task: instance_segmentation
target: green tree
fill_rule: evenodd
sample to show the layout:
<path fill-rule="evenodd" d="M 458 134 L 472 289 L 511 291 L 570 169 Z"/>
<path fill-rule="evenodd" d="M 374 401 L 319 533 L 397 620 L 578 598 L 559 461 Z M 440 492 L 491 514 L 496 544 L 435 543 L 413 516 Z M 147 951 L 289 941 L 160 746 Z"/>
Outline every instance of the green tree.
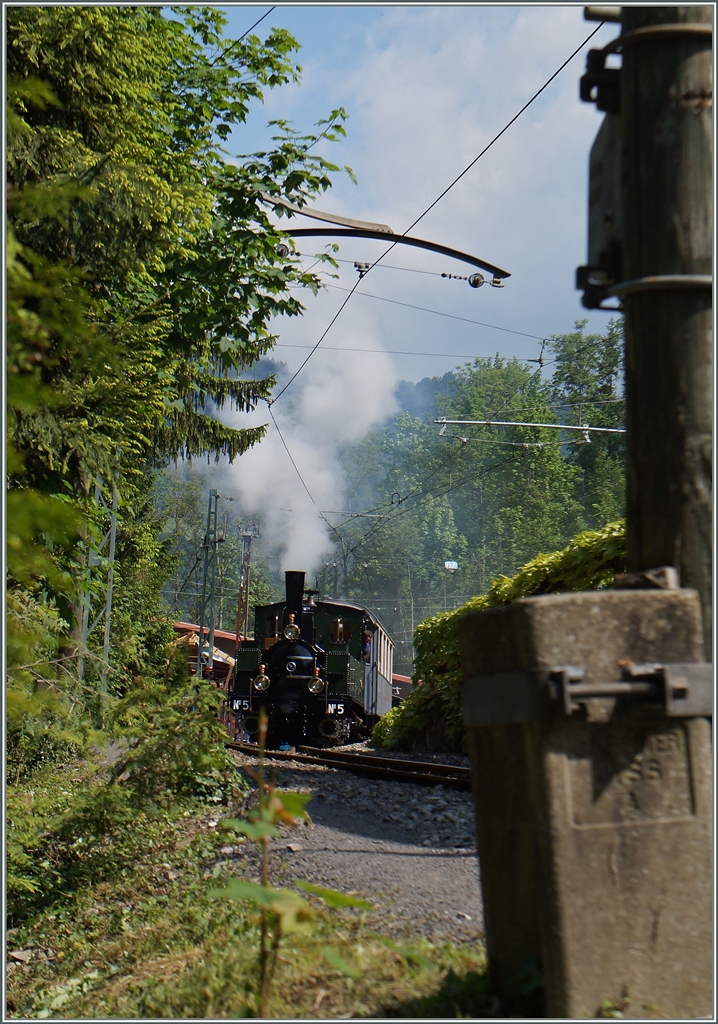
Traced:
<path fill-rule="evenodd" d="M 105 528 L 104 516 L 93 501 L 96 483 L 109 500 L 114 480 L 119 487 L 115 662 L 126 686 L 140 669 L 156 670 L 164 633 L 148 625 L 160 610 L 157 592 L 172 565 L 150 502 L 148 475 L 171 458 L 226 453 L 231 459 L 261 438 L 264 429 L 232 430 L 215 416 L 224 404 L 247 410 L 269 394 L 273 380 L 239 380 L 239 375 L 274 344 L 271 319 L 303 311 L 289 284 L 317 289 L 317 278 L 302 271 L 295 256 L 277 252 L 285 237 L 269 220 L 277 197 L 300 204 L 328 187 L 334 166 L 310 151 L 315 144 L 342 135 L 344 111 L 335 111 L 309 135 L 279 121 L 271 150 L 232 162 L 221 143 L 245 121 L 252 101 L 261 101 L 265 89 L 298 79 L 297 44 L 283 29 L 237 41 L 224 38 L 222 12 L 213 8 L 184 8 L 170 14 L 148 7 L 36 7 L 15 8 L 8 13 L 8 411 L 9 453 L 8 536 L 11 615 L 15 638 L 10 664 L 11 688 L 20 733 L 60 693 L 66 708 L 87 708 L 83 686 L 68 669 L 76 648 L 81 601 L 89 596 L 86 558 Z M 101 562 L 92 586 L 103 585 Z"/>
<path fill-rule="evenodd" d="M 573 332 L 553 338 L 549 344 L 556 360 L 551 379 L 552 398 L 559 405 L 562 422 L 573 424 L 586 423 L 596 427 L 621 428 L 625 426 L 625 404 L 623 394 L 623 322 L 610 317 L 604 334 L 585 334 L 586 321 L 577 321 Z M 578 470 L 577 495 L 583 507 L 585 521 L 588 526 L 598 528 L 625 515 L 625 435 L 591 433 L 590 444 L 574 445 L 567 453 L 568 461 Z"/>
<path fill-rule="evenodd" d="M 268 324 L 273 316 L 299 314 L 302 304 L 286 290 L 290 281 L 317 288 L 316 278 L 303 273 L 295 259 L 277 255 L 281 234 L 272 226 L 262 193 L 303 204 L 310 194 L 328 188 L 330 164 L 307 151 L 322 137 L 337 137 L 344 112 L 339 111 L 314 134 L 303 136 L 279 122 L 275 149 L 235 164 L 226 160 L 218 141 L 246 118 L 250 101 L 262 98 L 262 88 L 297 79 L 298 69 L 289 58 L 298 45 L 284 30 L 273 31 L 263 45 L 256 36 L 237 43 L 222 38 L 222 12 L 209 8 L 184 9 L 174 21 L 152 8 L 28 8 L 15 8 L 9 18 L 8 72 L 17 84 L 14 103 L 19 126 L 10 153 L 10 210 L 18 240 L 34 253 L 79 269 L 90 299 L 86 315 L 106 342 L 104 361 L 68 374 L 68 366 L 47 362 L 42 371 L 56 398 L 52 410 L 16 416 L 15 435 L 26 451 L 27 476 L 57 486 L 58 467 L 85 494 L 95 476 L 111 477 L 119 447 L 125 472 L 140 469 L 149 455 L 239 454 L 262 436 L 262 429 L 233 430 L 223 426 L 211 412 L 227 403 L 246 410 L 268 395 L 272 381 L 239 381 L 236 376 L 275 343 Z M 30 72 L 48 85 L 57 101 L 41 106 L 26 102 L 21 84 Z M 48 212 L 59 187 L 67 199 L 62 217 Z"/>
<path fill-rule="evenodd" d="M 621 434 L 590 434 L 590 442 L 578 432 L 531 427 L 447 426 L 438 437 L 433 420 L 438 412 L 450 419 L 520 421 L 618 427 L 623 423 L 621 323 L 610 321 L 605 335 L 586 335 L 581 322 L 572 333 L 551 339 L 550 376 L 513 359 L 481 359 L 435 381 L 435 408 L 429 408 L 430 381 L 422 382 L 423 419 L 402 414 L 384 429 L 372 432 L 358 445 L 348 447 L 343 456 L 351 506 L 382 517 L 373 523 L 358 518 L 338 528 L 342 536 L 336 561 L 350 569 L 344 573 L 346 593 L 382 604 L 391 620 L 396 608 L 395 637 L 410 635 L 406 600 L 413 602 L 414 620 L 440 611 L 443 587 L 450 598 L 485 593 L 496 576 L 509 574 L 541 552 L 561 548 L 575 532 L 619 517 L 623 506 L 623 442 Z M 442 569 L 445 557 L 459 561 L 459 570 L 448 578 Z M 440 508 L 440 527 L 431 525 Z"/>
<path fill-rule="evenodd" d="M 413 624 L 486 590 L 497 575 L 510 573 L 539 552 L 561 547 L 583 525 L 583 509 L 577 497 L 579 471 L 567 454 L 574 447 L 556 431 L 522 427 L 448 426 L 440 435 L 434 423 L 435 410 L 428 410 L 423 419 L 402 414 L 383 430 L 375 431 L 342 454 L 352 508 L 370 510 L 377 520 L 356 519 L 338 528 L 342 539 L 337 548 L 337 559 L 344 568 L 344 594 L 377 607 L 396 641 L 400 667 L 409 671 Z M 518 361 L 498 357 L 477 361 L 436 382 L 442 414 L 451 419 L 482 420 L 493 419 L 557 423 L 550 382 Z M 459 563 L 458 570 L 449 574 L 443 565 L 449 558 Z M 324 591 L 331 592 L 331 579 L 324 579 Z"/>
<path fill-rule="evenodd" d="M 466 450 L 454 460 L 461 463 L 466 483 L 461 486 L 461 507 L 456 516 L 474 554 L 473 583 L 480 594 L 496 575 L 510 573 L 539 550 L 550 550 L 563 544 L 580 526 L 580 509 L 573 497 L 573 473 L 564 456 L 558 431 L 526 427 L 497 428 L 489 426 L 460 427 L 462 436 L 455 436 L 452 443 Z M 556 423 L 555 411 L 551 408 L 549 387 L 540 375 L 517 360 L 498 358 L 477 360 L 458 373 L 455 394 L 448 404 L 449 418 L 476 420 L 493 419 Z"/>

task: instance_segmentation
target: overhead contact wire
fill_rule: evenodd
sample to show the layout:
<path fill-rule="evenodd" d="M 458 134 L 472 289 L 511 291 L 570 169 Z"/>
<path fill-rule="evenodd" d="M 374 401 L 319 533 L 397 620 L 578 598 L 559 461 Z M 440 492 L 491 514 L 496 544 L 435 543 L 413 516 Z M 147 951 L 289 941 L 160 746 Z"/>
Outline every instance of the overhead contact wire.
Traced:
<path fill-rule="evenodd" d="M 402 234 L 406 235 L 427 215 L 502 136 L 583 48 L 605 23 L 601 22 L 573 52 L 506 125 L 419 216 L 412 223 Z M 276 396 L 268 401 L 268 406 L 274 404 L 290 386 L 318 348 L 348 303 L 362 279 L 361 277 L 354 285 L 344 301 L 315 345 L 297 370 Z M 367 274 L 399 243 L 394 241 L 388 247 L 368 269 Z"/>
<path fill-rule="evenodd" d="M 361 296 L 403 306 L 425 312 L 501 331 L 518 335 L 536 340 L 545 341 L 544 337 L 497 326 L 452 314 L 446 313 L 442 311 L 438 311 L 397 300 L 375 295 L 371 293 L 359 292 Z M 326 283 L 325 282 L 324 287 L 336 290 L 349 291 L 342 286 Z"/>
<path fill-rule="evenodd" d="M 464 176 L 503 135 L 523 113 L 543 92 L 603 26 L 605 22 L 601 22 L 573 52 L 542 86 L 524 105 L 504 127 L 444 190 L 407 229 L 404 234 L 413 229 Z"/>

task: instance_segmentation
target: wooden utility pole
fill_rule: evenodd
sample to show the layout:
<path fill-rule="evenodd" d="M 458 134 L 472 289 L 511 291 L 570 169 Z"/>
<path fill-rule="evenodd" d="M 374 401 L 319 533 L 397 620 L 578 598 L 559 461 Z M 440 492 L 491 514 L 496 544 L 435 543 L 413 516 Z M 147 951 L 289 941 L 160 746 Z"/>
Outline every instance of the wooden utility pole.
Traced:
<path fill-rule="evenodd" d="M 681 586 L 696 589 L 701 597 L 706 659 L 711 661 L 712 589 L 712 224 L 712 6 L 680 7 L 622 7 L 623 61 L 620 86 L 620 121 L 623 236 L 621 293 L 625 310 L 627 453 L 627 539 L 629 571 L 642 571 L 669 564 L 679 569 Z"/>

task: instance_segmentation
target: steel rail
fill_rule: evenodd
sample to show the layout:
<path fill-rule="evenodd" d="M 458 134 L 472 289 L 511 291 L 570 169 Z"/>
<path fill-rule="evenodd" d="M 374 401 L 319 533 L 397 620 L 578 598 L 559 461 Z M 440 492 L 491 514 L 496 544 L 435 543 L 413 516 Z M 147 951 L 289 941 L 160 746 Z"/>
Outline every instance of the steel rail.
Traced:
<path fill-rule="evenodd" d="M 377 756 L 301 746 L 301 752 L 265 750 L 265 758 L 272 760 L 282 760 L 333 767 L 392 781 L 402 781 L 422 785 L 442 785 L 452 788 L 467 790 L 471 789 L 471 771 L 466 767 L 386 758 Z M 230 749 L 257 757 L 261 749 L 254 744 L 226 741 L 225 745 Z"/>

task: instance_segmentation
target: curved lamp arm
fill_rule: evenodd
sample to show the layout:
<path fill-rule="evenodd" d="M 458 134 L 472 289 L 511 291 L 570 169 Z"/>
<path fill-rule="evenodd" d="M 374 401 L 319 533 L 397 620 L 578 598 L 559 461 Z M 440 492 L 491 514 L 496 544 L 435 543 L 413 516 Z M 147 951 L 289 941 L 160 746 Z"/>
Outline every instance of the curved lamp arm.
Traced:
<path fill-rule="evenodd" d="M 366 228 L 295 228 L 282 226 L 281 230 L 292 237 L 330 236 L 350 238 L 354 237 L 384 240 L 425 249 L 453 258 L 484 270 L 492 274 L 494 286 L 500 286 L 501 280 L 512 276 L 509 272 L 474 256 L 437 243 L 381 230 Z"/>

